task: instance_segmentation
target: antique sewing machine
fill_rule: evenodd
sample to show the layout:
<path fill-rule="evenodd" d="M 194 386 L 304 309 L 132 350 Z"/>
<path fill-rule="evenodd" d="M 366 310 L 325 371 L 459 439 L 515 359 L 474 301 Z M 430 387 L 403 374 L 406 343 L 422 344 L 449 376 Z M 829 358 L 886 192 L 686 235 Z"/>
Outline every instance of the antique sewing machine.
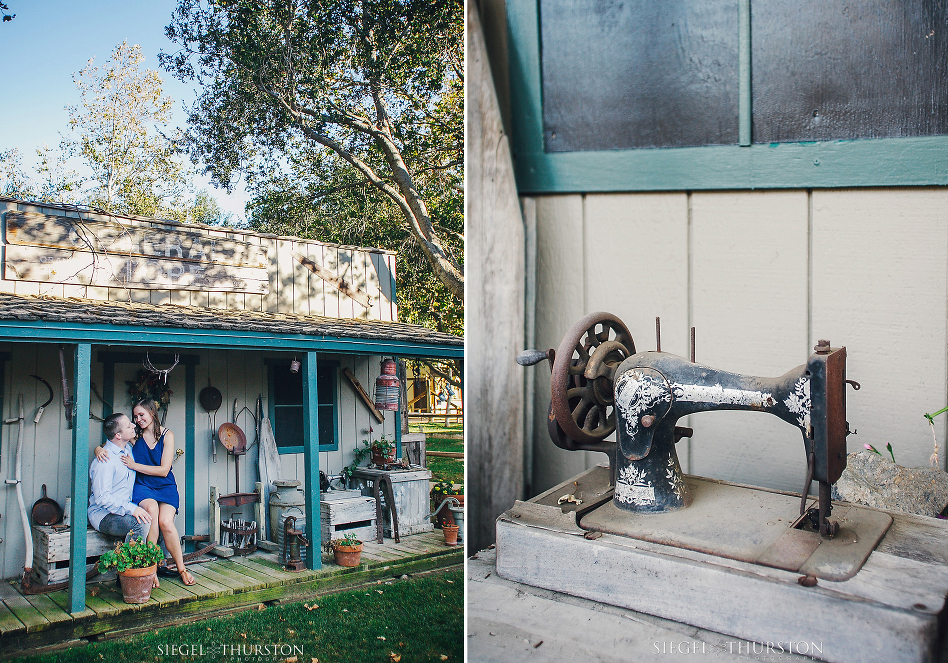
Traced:
<path fill-rule="evenodd" d="M 869 638 L 903 642 L 911 630 L 917 652 L 907 657 L 924 661 L 936 645 L 936 621 L 945 597 L 911 601 L 911 591 L 894 599 L 866 589 L 882 573 L 904 584 L 913 573 L 877 568 L 891 563 L 886 555 L 872 556 L 894 521 L 890 513 L 831 500 L 831 489 L 846 467 L 846 388 L 860 386 L 846 378 L 846 349 L 820 340 L 805 363 L 776 378 L 753 377 L 710 368 L 694 362 L 694 329 L 691 360 L 660 351 L 660 325 L 656 319 L 656 351 L 638 352 L 626 325 L 610 314 L 596 312 L 575 323 L 556 351 L 525 350 L 516 360 L 524 366 L 548 360 L 552 373 L 548 430 L 555 445 L 569 451 L 603 451 L 609 460 L 527 501 L 520 501 L 497 519 L 496 568 L 503 578 L 652 614 L 759 642 L 822 637 L 837 648 L 825 660 L 871 660 L 862 625 L 906 611 L 915 620 L 910 627 Z M 683 416 L 714 410 L 746 410 L 770 413 L 801 432 L 803 491 L 797 495 L 682 474 L 675 444 L 696 431 L 676 425 Z M 931 572 L 948 591 L 948 564 L 939 563 Z M 812 481 L 818 482 L 817 498 L 809 496 Z M 826 617 L 826 609 L 840 609 Z"/>

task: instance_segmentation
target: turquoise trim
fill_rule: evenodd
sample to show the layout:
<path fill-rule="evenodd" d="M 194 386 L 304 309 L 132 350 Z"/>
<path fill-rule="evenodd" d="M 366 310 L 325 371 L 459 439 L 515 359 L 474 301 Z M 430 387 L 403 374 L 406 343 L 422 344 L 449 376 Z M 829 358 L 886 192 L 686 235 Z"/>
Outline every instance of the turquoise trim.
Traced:
<path fill-rule="evenodd" d="M 333 418 L 333 437 L 334 443 L 330 445 L 319 445 L 319 452 L 337 451 L 339 447 L 339 408 L 340 398 L 338 372 L 340 361 L 320 361 L 317 368 L 328 367 L 332 369 L 331 378 L 333 382 L 332 391 L 334 400 L 332 404 Z M 268 411 L 271 422 L 276 422 L 275 387 L 274 367 L 283 366 L 290 360 L 266 358 L 263 363 L 268 367 Z M 278 446 L 278 454 L 291 454 L 304 453 L 306 447 L 301 446 Z M 274 433 L 279 440 L 279 432 L 275 430 Z M 325 408 L 326 404 L 320 404 Z"/>
<path fill-rule="evenodd" d="M 322 548 L 321 531 L 321 514 L 319 472 L 317 370 L 317 353 L 308 351 L 302 358 L 304 419 L 304 447 L 306 536 L 311 543 L 306 561 L 307 567 L 311 570 L 321 569 L 321 552 Z"/>
<path fill-rule="evenodd" d="M 512 119 L 512 147 L 519 194 L 590 192 L 707 190 L 774 188 L 817 188 L 948 185 L 948 136 L 798 143 L 713 146 L 706 147 L 546 153 L 544 149 L 540 68 L 538 0 L 512 0 L 506 5 L 508 19 L 508 49 Z"/>
<path fill-rule="evenodd" d="M 395 352 L 405 356 L 443 358 L 463 358 L 463 345 L 447 345 L 386 339 L 362 339 L 325 336 L 310 336 L 291 334 L 268 334 L 249 332 L 93 324 L 13 320 L 0 320 L 0 341 L 15 342 L 38 340 L 46 342 L 127 344 L 152 347 L 171 346 L 178 348 L 251 349 L 257 350 L 264 349 L 304 352 L 317 350 L 345 354 L 391 354 Z"/>
<path fill-rule="evenodd" d="M 739 91 L 738 95 L 739 103 L 739 146 L 750 146 L 752 142 L 752 100 L 751 83 L 752 79 L 751 58 L 751 0 L 739 0 Z"/>
<path fill-rule="evenodd" d="M 103 419 L 107 417 L 113 413 L 114 403 L 114 371 L 115 365 L 113 361 L 109 360 L 103 360 L 102 353 L 98 353 L 99 362 L 103 362 L 103 386 L 102 393 L 104 401 L 102 415 Z"/>
<path fill-rule="evenodd" d="M 195 493 L 196 479 L 196 413 L 195 409 L 196 391 L 196 372 L 195 363 L 185 363 L 185 488 L 186 492 L 185 509 L 185 535 L 194 535 L 196 526 L 196 497 Z M 193 544 L 189 543 L 188 548 L 193 548 Z"/>
<path fill-rule="evenodd" d="M 72 502 L 70 518 L 73 524 L 80 525 L 71 528 L 70 547 L 70 560 L 85 560 L 87 548 L 86 533 L 89 476 L 89 413 L 91 370 L 91 345 L 87 343 L 79 343 L 76 347 L 73 371 L 74 386 L 72 444 L 73 463 L 72 468 Z M 70 613 L 74 614 L 85 610 L 86 572 L 85 564 L 71 564 L 69 575 L 69 592 Z"/>

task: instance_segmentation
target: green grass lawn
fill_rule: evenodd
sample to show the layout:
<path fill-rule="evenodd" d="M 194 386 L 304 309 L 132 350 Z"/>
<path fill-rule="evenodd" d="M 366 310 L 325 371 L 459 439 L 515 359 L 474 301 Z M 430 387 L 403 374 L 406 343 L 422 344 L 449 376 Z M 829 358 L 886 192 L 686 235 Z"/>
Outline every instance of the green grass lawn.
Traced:
<path fill-rule="evenodd" d="M 428 456 L 427 461 L 428 468 L 432 473 L 432 481 L 450 481 L 456 484 L 462 484 L 464 480 L 464 462 L 460 459 L 445 458 Z M 463 452 L 463 439 L 449 439 L 430 437 L 426 441 L 426 450 L 433 451 Z"/>
<path fill-rule="evenodd" d="M 390 581 L 316 598 L 310 602 L 295 603 L 172 627 L 126 639 L 94 643 L 40 656 L 18 659 L 32 663 L 90 663 L 189 662 L 208 663 L 220 661 L 352 663 L 398 663 L 463 661 L 463 574 L 461 569 L 424 577 Z"/>
<path fill-rule="evenodd" d="M 410 424 L 410 432 L 423 432 L 432 435 L 445 432 L 455 434 L 463 434 L 463 424 L 452 424 L 445 426 L 442 419 L 441 423 L 436 422 L 428 423 Z"/>

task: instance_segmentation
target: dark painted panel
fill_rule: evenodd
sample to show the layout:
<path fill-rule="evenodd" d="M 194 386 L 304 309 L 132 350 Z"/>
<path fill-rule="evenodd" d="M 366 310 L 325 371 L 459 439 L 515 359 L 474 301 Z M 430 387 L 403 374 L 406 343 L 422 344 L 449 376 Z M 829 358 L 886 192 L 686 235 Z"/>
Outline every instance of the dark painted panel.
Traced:
<path fill-rule="evenodd" d="M 793 3 L 780 0 L 752 0 L 752 50 L 753 140 L 758 143 L 941 135 L 948 134 L 948 3 L 941 1 L 892 2 L 888 0 L 801 0 Z"/>
<path fill-rule="evenodd" d="M 738 1 L 678 0 L 670 3 L 639 0 L 580 2 L 573 0 L 540 0 L 540 20 L 544 137 L 546 152 L 733 144 L 738 141 Z"/>

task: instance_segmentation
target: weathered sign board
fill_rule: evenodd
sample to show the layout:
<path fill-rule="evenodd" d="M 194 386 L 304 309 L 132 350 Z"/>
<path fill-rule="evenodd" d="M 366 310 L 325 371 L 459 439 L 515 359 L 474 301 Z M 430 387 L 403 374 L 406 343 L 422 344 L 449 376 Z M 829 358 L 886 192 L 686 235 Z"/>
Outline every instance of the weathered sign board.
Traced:
<path fill-rule="evenodd" d="M 117 220 L 88 220 L 29 212 L 11 211 L 6 214 L 5 234 L 4 279 L 129 288 L 240 292 L 266 294 L 269 289 L 267 247 L 246 242 L 211 236 L 190 230 L 134 225 Z"/>

